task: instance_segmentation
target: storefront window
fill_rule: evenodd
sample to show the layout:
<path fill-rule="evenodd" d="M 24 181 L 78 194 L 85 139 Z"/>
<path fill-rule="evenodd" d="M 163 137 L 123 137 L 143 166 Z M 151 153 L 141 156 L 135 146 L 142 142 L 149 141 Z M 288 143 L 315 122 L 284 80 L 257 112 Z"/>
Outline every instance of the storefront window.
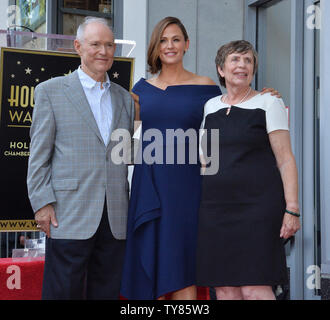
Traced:
<path fill-rule="evenodd" d="M 46 48 L 46 39 L 33 36 L 34 33 L 38 33 L 45 34 L 47 33 L 47 6 L 47 0 L 16 0 L 15 11 L 14 18 L 9 19 L 8 28 L 11 32 L 20 32 L 22 33 L 12 34 L 6 38 L 6 46 L 18 47 L 23 48 L 33 49 Z M 11 7 L 15 7 L 12 4 Z"/>
<path fill-rule="evenodd" d="M 92 11 L 96 11 L 104 13 L 111 13 L 111 0 L 97 0 L 99 1 L 91 0 L 64 0 L 64 8 L 70 8 L 84 10 Z"/>
<path fill-rule="evenodd" d="M 20 27 L 23 29 L 28 29 L 33 32 L 46 33 L 46 0 L 18 0 L 18 4 L 20 11 L 20 23 L 15 27 Z"/>
<path fill-rule="evenodd" d="M 63 34 L 66 35 L 75 35 L 78 27 L 85 17 L 85 16 L 80 15 L 68 14 L 64 13 L 66 14 L 63 14 Z"/>
<path fill-rule="evenodd" d="M 113 25 L 113 1 L 109 0 L 60 0 L 59 3 L 59 27 L 58 32 L 67 35 L 75 35 L 77 28 L 82 21 L 86 16 L 91 16 L 102 17 L 108 20 L 110 25 Z"/>

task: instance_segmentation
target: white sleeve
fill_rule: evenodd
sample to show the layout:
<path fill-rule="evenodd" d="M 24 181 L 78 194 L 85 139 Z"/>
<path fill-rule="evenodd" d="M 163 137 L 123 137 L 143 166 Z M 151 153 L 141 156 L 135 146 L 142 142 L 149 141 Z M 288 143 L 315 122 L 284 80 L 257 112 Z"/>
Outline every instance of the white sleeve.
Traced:
<path fill-rule="evenodd" d="M 207 111 L 206 110 L 208 103 L 209 102 L 206 102 L 203 109 L 204 109 L 203 116 L 203 120 L 202 120 L 199 132 L 199 156 L 201 157 L 203 155 L 202 146 L 202 136 L 203 136 L 205 132 L 204 127 L 205 123 L 205 119 L 207 115 Z"/>
<path fill-rule="evenodd" d="M 266 110 L 266 117 L 267 133 L 269 133 L 276 130 L 289 130 L 288 117 L 287 109 L 286 108 L 284 103 L 282 99 L 275 98 L 275 99 L 270 100 Z"/>

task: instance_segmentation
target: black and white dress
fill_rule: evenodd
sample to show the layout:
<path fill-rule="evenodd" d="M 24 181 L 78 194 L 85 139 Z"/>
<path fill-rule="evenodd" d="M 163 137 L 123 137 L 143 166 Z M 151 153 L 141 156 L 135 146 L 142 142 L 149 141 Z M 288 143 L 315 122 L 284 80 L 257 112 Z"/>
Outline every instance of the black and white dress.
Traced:
<path fill-rule="evenodd" d="M 283 184 L 269 140 L 268 133 L 277 130 L 288 130 L 288 117 L 283 101 L 268 94 L 262 95 L 258 94 L 249 100 L 231 107 L 230 113 L 226 115 L 228 105 L 223 103 L 220 96 L 210 99 L 204 107 L 204 116 L 202 126 L 205 130 L 202 139 L 207 138 L 208 149 L 203 151 L 210 157 L 210 129 L 219 129 L 219 169 L 216 174 L 203 176 L 201 208 L 200 206 L 197 258 L 197 284 L 203 286 L 234 286 L 257 285 L 275 285 L 287 283 L 286 261 L 283 241 L 280 237 L 280 230 L 286 205 L 284 197 Z"/>

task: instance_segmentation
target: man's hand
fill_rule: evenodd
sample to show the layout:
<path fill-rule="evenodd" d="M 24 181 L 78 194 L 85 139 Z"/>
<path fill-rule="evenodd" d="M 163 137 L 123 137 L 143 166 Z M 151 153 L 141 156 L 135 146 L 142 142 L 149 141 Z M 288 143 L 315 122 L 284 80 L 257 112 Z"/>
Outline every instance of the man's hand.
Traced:
<path fill-rule="evenodd" d="M 47 237 L 50 237 L 50 222 L 55 228 L 56 226 L 57 228 L 58 224 L 53 206 L 49 204 L 38 210 L 35 215 L 35 219 L 38 225 L 37 226 L 40 230 L 46 233 Z"/>

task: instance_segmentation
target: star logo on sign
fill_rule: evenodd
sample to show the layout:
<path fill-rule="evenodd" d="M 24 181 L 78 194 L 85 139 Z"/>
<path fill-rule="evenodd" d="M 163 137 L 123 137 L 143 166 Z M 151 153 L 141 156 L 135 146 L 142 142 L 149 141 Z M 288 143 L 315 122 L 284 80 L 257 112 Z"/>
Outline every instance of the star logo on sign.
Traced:
<path fill-rule="evenodd" d="M 37 78 L 35 80 L 38 84 L 40 80 Z"/>
<path fill-rule="evenodd" d="M 29 67 L 25 69 L 26 74 L 31 74 L 32 70 L 33 69 L 30 69 Z"/>
<path fill-rule="evenodd" d="M 15 75 L 13 74 L 11 74 L 11 78 L 15 78 Z"/>
<path fill-rule="evenodd" d="M 113 72 L 113 78 L 118 79 L 119 77 L 119 73 L 115 72 L 114 74 Z"/>

